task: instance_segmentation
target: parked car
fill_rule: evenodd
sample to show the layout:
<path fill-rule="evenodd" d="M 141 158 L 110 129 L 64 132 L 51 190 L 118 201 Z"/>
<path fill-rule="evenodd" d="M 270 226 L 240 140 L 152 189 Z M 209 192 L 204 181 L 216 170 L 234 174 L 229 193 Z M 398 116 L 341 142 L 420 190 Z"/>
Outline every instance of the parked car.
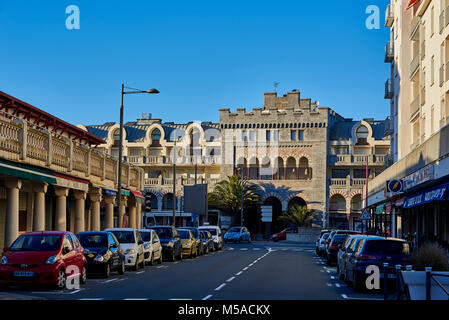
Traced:
<path fill-rule="evenodd" d="M 213 238 L 210 232 L 208 231 L 200 231 L 202 235 L 203 239 L 203 242 L 206 249 L 205 254 L 207 254 L 214 251 L 215 247 Z"/>
<path fill-rule="evenodd" d="M 246 227 L 231 227 L 226 233 L 223 238 L 224 238 L 224 242 L 227 243 L 231 241 L 235 243 L 235 242 L 239 242 L 240 243 L 244 241 L 248 242 L 248 244 L 251 240 L 251 236 L 250 233 Z"/>
<path fill-rule="evenodd" d="M 339 279 L 344 279 L 345 274 L 346 270 L 346 263 L 348 258 L 354 253 L 354 249 L 358 244 L 366 235 L 348 235 L 345 242 L 341 245 L 340 249 L 337 256 L 337 272 L 339 276 Z"/>
<path fill-rule="evenodd" d="M 12 244 L 9 248 L 5 248 L 0 263 L 0 284 L 8 285 L 28 283 L 39 284 L 51 284 L 61 289 L 66 286 L 68 272 L 70 278 L 78 277 L 80 283 L 85 284 L 87 277 L 87 262 L 84 254 L 84 250 L 79 241 L 71 232 L 44 231 L 42 232 L 35 232 L 25 233 L 19 236 Z"/>
<path fill-rule="evenodd" d="M 298 229 L 293 227 L 289 227 L 291 228 L 287 228 L 278 233 L 272 235 L 271 240 L 275 242 L 282 240 L 286 240 L 286 237 L 287 233 L 297 233 L 298 231 Z"/>
<path fill-rule="evenodd" d="M 201 238 L 201 234 L 199 229 L 194 227 L 186 227 L 182 229 L 186 229 L 190 230 L 197 241 L 197 256 L 200 256 L 204 254 L 205 248 L 203 245 L 203 242 Z"/>
<path fill-rule="evenodd" d="M 323 256 L 324 254 L 326 241 L 329 236 L 329 233 L 326 233 L 322 234 L 321 238 L 317 241 L 316 246 L 316 254 L 319 256 Z"/>
<path fill-rule="evenodd" d="M 347 235 L 355 234 L 359 234 L 360 233 L 356 231 L 346 230 L 337 230 L 332 236 L 332 232 L 331 234 L 332 238 L 331 239 L 328 243 L 326 250 L 326 263 L 328 266 L 337 261 L 337 254 L 341 244 L 346 240 Z"/>
<path fill-rule="evenodd" d="M 182 260 L 183 256 L 181 239 L 176 228 L 172 226 L 154 226 L 149 228 L 153 230 L 157 233 L 160 240 L 162 246 L 162 250 L 163 256 L 167 258 L 171 261 L 175 261 L 177 259 Z"/>
<path fill-rule="evenodd" d="M 223 246 L 223 239 L 221 231 L 219 227 L 218 226 L 208 225 L 204 225 L 199 227 L 199 229 L 203 231 L 205 230 L 210 232 L 213 238 L 214 242 L 215 250 L 222 250 Z"/>
<path fill-rule="evenodd" d="M 395 265 L 407 265 L 411 264 L 411 256 L 408 242 L 402 239 L 390 238 L 383 238 L 376 236 L 367 236 L 360 241 L 354 251 L 354 254 L 348 259 L 346 264 L 345 279 L 347 283 L 351 285 L 355 290 L 359 290 L 363 288 L 367 277 L 366 270 L 368 266 L 374 265 L 378 267 L 380 271 L 380 277 L 383 278 L 383 263 L 388 262 L 391 267 L 387 270 L 388 279 L 395 279 L 396 277 Z"/>
<path fill-rule="evenodd" d="M 191 258 L 197 257 L 198 253 L 198 243 L 191 230 L 182 228 L 178 228 L 178 232 L 181 238 L 182 245 L 183 255 L 188 257 Z"/>
<path fill-rule="evenodd" d="M 161 264 L 163 259 L 162 248 L 159 238 L 155 231 L 150 229 L 138 229 L 144 243 L 144 254 L 145 264 L 150 266 L 154 265 L 154 260 Z"/>
<path fill-rule="evenodd" d="M 124 251 L 125 257 L 125 266 L 130 267 L 136 272 L 139 268 L 139 267 L 143 268 L 145 264 L 144 257 L 144 243 L 141 237 L 139 232 L 135 229 L 131 228 L 111 228 L 104 230 L 113 233 L 119 242 L 121 247 Z"/>
<path fill-rule="evenodd" d="M 87 261 L 87 269 L 88 273 L 102 273 L 106 279 L 110 276 L 111 271 L 118 271 L 119 274 L 124 274 L 125 270 L 125 255 L 116 237 L 110 232 L 93 231 L 91 232 L 80 232 L 77 236 L 84 250 L 84 255 Z"/>

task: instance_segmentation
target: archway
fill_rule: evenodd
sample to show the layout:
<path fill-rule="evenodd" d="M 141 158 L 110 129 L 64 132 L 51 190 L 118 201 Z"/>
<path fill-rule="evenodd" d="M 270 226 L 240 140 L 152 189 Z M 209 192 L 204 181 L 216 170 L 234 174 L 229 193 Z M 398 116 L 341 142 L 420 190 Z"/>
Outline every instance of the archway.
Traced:
<path fill-rule="evenodd" d="M 272 219 L 271 232 L 272 234 L 277 233 L 284 229 L 284 228 L 288 227 L 286 222 L 280 221 L 278 219 L 282 214 L 282 204 L 280 200 L 276 197 L 272 196 L 267 198 L 264 202 L 263 206 L 272 206 Z M 264 233 L 264 231 L 262 227 L 262 223 L 260 223 L 259 226 L 259 233 Z"/>
<path fill-rule="evenodd" d="M 286 169 L 286 179 L 289 180 L 297 180 L 297 174 L 296 161 L 293 157 L 289 157 L 287 160 Z"/>
<path fill-rule="evenodd" d="M 173 195 L 172 193 L 168 193 L 164 195 L 162 201 L 162 209 L 165 210 L 173 210 Z M 175 207 L 177 210 L 177 200 L 175 203 Z"/>
<path fill-rule="evenodd" d="M 303 198 L 299 197 L 296 196 L 291 199 L 290 200 L 288 203 L 288 208 L 289 210 L 292 206 L 297 205 L 301 207 L 307 207 L 307 203 Z"/>
<path fill-rule="evenodd" d="M 344 196 L 340 194 L 334 194 L 329 200 L 329 227 L 334 228 L 340 229 L 347 228 L 348 223 L 346 213 L 346 200 Z"/>

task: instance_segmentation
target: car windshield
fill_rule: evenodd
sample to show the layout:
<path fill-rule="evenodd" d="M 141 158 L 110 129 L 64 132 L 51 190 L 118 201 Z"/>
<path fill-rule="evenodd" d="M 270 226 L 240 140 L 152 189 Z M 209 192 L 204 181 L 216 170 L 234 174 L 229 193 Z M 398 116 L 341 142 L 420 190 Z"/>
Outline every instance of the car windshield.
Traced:
<path fill-rule="evenodd" d="M 230 233 L 239 233 L 241 229 L 242 228 L 234 227 L 230 229 L 227 231 Z"/>
<path fill-rule="evenodd" d="M 132 231 L 111 231 L 115 236 L 119 242 L 120 243 L 135 243 L 135 239 L 134 232 Z"/>
<path fill-rule="evenodd" d="M 347 234 L 337 234 L 333 237 L 332 242 L 333 245 L 337 244 L 340 244 L 344 242 L 347 237 Z"/>
<path fill-rule="evenodd" d="M 153 228 L 151 229 L 155 230 L 159 237 L 159 238 L 164 239 L 168 239 L 172 238 L 172 232 L 171 228 Z"/>
<path fill-rule="evenodd" d="M 144 232 L 139 232 L 143 241 L 146 242 L 150 242 L 151 240 L 151 232 L 146 232 L 142 231 Z"/>
<path fill-rule="evenodd" d="M 199 234 L 197 230 L 198 229 L 189 229 L 191 232 L 193 236 L 194 237 L 198 239 L 199 238 Z"/>
<path fill-rule="evenodd" d="M 324 235 L 323 233 L 322 239 L 325 240 L 329 237 L 329 233 L 325 233 Z"/>
<path fill-rule="evenodd" d="M 207 233 L 203 232 L 201 232 L 202 235 L 204 240 L 207 240 L 208 238 L 208 237 Z"/>
<path fill-rule="evenodd" d="M 208 231 L 209 232 L 213 235 L 217 235 L 216 229 L 202 229 Z"/>
<path fill-rule="evenodd" d="M 190 235 L 189 231 L 185 230 L 178 230 L 179 236 L 180 234 L 181 239 L 190 239 Z"/>
<path fill-rule="evenodd" d="M 84 234 L 82 233 L 78 235 L 78 237 L 83 248 L 103 248 L 107 247 L 108 244 L 107 235 L 103 234 Z"/>
<path fill-rule="evenodd" d="M 363 251 L 368 253 L 383 254 L 409 254 L 409 247 L 408 243 L 400 241 L 388 240 L 384 240 L 378 239 L 380 240 L 371 240 L 367 241 L 366 245 Z"/>
<path fill-rule="evenodd" d="M 62 237 L 61 235 L 22 235 L 13 244 L 10 249 L 12 251 L 56 251 L 59 249 Z"/>

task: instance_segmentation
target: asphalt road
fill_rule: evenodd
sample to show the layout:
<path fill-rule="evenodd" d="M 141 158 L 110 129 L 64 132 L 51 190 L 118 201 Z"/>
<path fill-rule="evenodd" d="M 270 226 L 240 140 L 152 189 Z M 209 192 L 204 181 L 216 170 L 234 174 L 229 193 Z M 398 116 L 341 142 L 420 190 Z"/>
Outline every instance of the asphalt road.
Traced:
<path fill-rule="evenodd" d="M 228 244 L 224 250 L 194 259 L 187 259 L 177 262 L 165 262 L 161 265 L 149 266 L 136 272 L 128 271 L 122 277 L 114 273 L 109 279 L 104 279 L 99 276 L 90 276 L 86 284 L 78 290 L 53 290 L 45 288 L 14 287 L 2 293 L 20 294 L 51 299 L 78 300 L 82 299 L 101 300 L 145 299 L 160 300 L 302 300 L 382 299 L 382 294 L 362 293 L 355 293 L 338 278 L 335 268 L 326 267 L 323 259 L 316 256 L 313 246 L 290 244 L 264 243 L 258 242 L 247 244 Z"/>

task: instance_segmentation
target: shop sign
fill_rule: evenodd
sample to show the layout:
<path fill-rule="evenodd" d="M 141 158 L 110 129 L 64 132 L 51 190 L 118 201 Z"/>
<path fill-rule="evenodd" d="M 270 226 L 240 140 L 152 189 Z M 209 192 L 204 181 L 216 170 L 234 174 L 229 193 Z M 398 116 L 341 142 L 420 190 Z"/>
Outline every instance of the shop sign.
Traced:
<path fill-rule="evenodd" d="M 435 201 L 440 201 L 444 200 L 445 195 L 447 187 L 447 185 L 445 185 L 445 186 L 423 192 L 419 194 L 408 197 L 405 202 L 403 208 L 410 208 Z"/>
<path fill-rule="evenodd" d="M 416 186 L 425 182 L 430 181 L 434 179 L 434 164 L 427 166 L 406 177 L 405 177 L 403 181 L 404 185 L 403 187 L 404 191 L 406 191 Z"/>

